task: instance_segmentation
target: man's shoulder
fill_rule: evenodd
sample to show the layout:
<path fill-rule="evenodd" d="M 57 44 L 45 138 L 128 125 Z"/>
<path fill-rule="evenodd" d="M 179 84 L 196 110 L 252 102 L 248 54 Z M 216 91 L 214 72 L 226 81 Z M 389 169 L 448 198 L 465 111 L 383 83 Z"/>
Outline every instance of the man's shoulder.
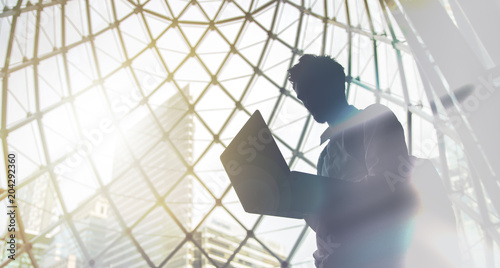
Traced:
<path fill-rule="evenodd" d="M 395 125 L 399 122 L 393 112 L 387 107 L 381 104 L 372 104 L 364 109 L 358 110 L 355 114 L 345 121 L 333 127 L 329 127 L 321 136 L 321 144 L 327 140 L 342 132 L 346 131 L 351 133 L 356 132 L 362 132 L 367 129 L 372 129 L 376 128 L 378 124 L 391 125 Z"/>
<path fill-rule="evenodd" d="M 381 120 L 385 121 L 390 120 L 390 121 L 397 120 L 397 119 L 395 115 L 391 109 L 384 105 L 380 104 L 374 104 L 370 105 L 364 109 L 359 113 L 359 120 L 363 121 L 365 123 L 376 122 Z"/>
<path fill-rule="evenodd" d="M 387 106 L 380 104 L 371 104 L 361 111 L 364 113 L 372 114 L 376 115 L 380 115 L 393 114 L 392 110 L 387 107 Z"/>

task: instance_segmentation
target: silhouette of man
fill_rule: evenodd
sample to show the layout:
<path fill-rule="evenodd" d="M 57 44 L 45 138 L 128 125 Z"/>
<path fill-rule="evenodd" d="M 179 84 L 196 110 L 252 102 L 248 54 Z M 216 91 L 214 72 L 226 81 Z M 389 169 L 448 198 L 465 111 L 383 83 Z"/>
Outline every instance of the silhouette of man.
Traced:
<path fill-rule="evenodd" d="M 306 221 L 316 233 L 317 249 L 313 255 L 316 267 L 403 267 L 403 258 L 411 236 L 410 207 L 412 203 L 412 193 L 404 180 L 409 177 L 409 158 L 402 126 L 389 108 L 379 104 L 374 104 L 361 111 L 347 103 L 345 92 L 345 75 L 343 67 L 329 56 L 316 56 L 307 54 L 302 56 L 297 64 L 288 70 L 289 79 L 297 96 L 318 123 L 328 123 L 329 127 L 321 136 L 321 143 L 329 141 L 319 157 L 316 174 L 353 183 L 351 189 L 347 189 L 345 194 L 337 195 L 339 189 L 326 189 L 328 197 L 319 211 L 307 217 Z M 398 185 L 403 186 L 401 190 L 395 190 Z"/>

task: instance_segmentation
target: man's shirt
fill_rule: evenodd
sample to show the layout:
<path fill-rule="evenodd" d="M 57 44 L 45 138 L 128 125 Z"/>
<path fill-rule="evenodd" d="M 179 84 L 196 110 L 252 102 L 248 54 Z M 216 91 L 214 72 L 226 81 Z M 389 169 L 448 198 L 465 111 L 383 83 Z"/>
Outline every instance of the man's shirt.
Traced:
<path fill-rule="evenodd" d="M 381 187 L 375 189 L 389 189 L 391 183 L 396 184 L 390 174 L 397 178 L 404 177 L 408 174 L 401 174 L 401 162 L 408 161 L 408 154 L 402 126 L 390 109 L 382 105 L 374 104 L 361 111 L 349 105 L 342 113 L 333 125 L 326 130 L 321 137 L 321 142 L 329 141 L 319 157 L 318 164 L 318 175 L 330 177 L 336 180 L 342 180 L 351 182 L 362 187 L 368 182 Z M 350 212 L 356 213 L 357 203 L 363 205 L 363 196 L 352 196 L 343 200 L 336 200 L 333 196 L 322 212 L 305 219 L 311 228 L 316 231 L 318 249 L 314 254 L 317 266 L 329 267 L 325 263 L 345 264 L 353 259 L 366 258 L 366 261 L 376 259 L 372 252 L 374 248 L 380 247 L 379 243 L 383 238 L 390 252 L 392 247 L 400 247 L 401 234 L 405 228 L 398 229 L 400 225 L 389 217 L 381 216 L 372 218 L 368 221 L 360 220 L 350 222 L 346 220 L 352 216 Z M 391 230 L 387 230 L 386 226 L 395 223 Z M 342 215 L 339 208 L 346 208 Z M 391 267 L 385 262 L 382 266 Z M 374 233 L 378 233 L 379 237 L 375 237 Z"/>

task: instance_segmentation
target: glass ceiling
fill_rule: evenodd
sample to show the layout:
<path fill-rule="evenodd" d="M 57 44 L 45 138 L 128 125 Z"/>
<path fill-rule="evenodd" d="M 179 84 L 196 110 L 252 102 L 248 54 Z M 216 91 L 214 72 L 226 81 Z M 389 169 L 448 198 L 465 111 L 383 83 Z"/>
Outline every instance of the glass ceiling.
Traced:
<path fill-rule="evenodd" d="M 160 1 L 90 0 L 14 1 L 2 0 L 0 18 L 0 56 L 2 84 L 1 133 L 4 163 L 1 174 L 6 174 L 9 153 L 16 153 L 18 164 L 16 199 L 18 207 L 17 254 L 14 262 L 7 255 L 7 181 L 1 180 L 0 201 L 1 266 L 16 267 L 208 267 L 314 267 L 312 253 L 316 247 L 314 234 L 302 220 L 253 215 L 244 212 L 218 157 L 256 108 L 261 111 L 291 169 L 313 173 L 320 151 L 319 136 L 326 127 L 316 123 L 292 93 L 286 72 L 304 53 L 332 55 L 346 68 L 348 101 L 360 109 L 374 103 L 382 103 L 392 109 L 404 127 L 408 145 L 413 155 L 432 159 L 445 177 L 445 184 L 455 196 L 464 259 L 468 267 L 484 267 L 498 256 L 498 229 L 484 229 L 481 216 L 488 215 L 492 222 L 498 222 L 498 215 L 487 198 L 485 210 L 479 205 L 482 188 L 471 178 L 464 148 L 454 128 L 435 120 L 444 107 L 431 107 L 419 69 L 405 36 L 383 1 L 294 1 L 288 0 Z"/>

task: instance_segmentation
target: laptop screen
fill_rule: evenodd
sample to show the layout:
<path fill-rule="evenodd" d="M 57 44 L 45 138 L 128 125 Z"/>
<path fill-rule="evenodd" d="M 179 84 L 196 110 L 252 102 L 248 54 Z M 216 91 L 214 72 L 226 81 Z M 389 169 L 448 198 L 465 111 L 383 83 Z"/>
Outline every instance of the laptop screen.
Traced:
<path fill-rule="evenodd" d="M 245 200 L 258 200 L 267 205 L 266 209 L 277 209 L 269 207 L 270 199 L 274 199 L 279 197 L 279 188 L 287 180 L 290 170 L 260 112 L 257 110 L 250 118 L 234 138 L 221 155 L 220 158 L 225 169 L 240 200 L 246 211 L 258 210 L 262 209 L 259 204 L 245 204 Z M 255 198 L 255 196 L 243 196 L 247 193 L 255 194 L 258 189 L 260 198 Z M 254 191 L 249 188 L 257 187 Z"/>

